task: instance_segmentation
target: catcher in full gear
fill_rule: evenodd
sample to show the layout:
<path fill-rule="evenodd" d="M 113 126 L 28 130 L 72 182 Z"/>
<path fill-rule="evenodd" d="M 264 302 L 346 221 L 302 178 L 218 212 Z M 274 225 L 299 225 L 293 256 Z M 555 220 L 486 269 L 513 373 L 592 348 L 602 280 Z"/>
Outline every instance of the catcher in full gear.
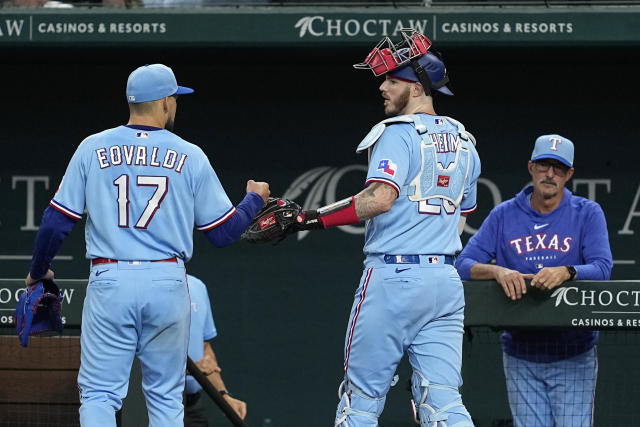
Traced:
<path fill-rule="evenodd" d="M 374 126 L 357 148 L 358 152 L 369 151 L 369 167 L 364 190 L 353 196 L 317 210 L 305 211 L 291 201 L 281 201 L 282 211 L 278 210 L 278 200 L 271 203 L 272 210 L 258 216 L 244 236 L 245 240 L 260 241 L 261 232 L 270 241 L 298 231 L 367 222 L 364 250 L 364 270 L 356 293 L 347 327 L 344 354 L 345 378 L 339 389 L 339 401 L 334 424 L 341 427 L 377 426 L 398 363 L 406 351 L 413 369 L 412 388 L 417 420 L 424 427 L 468 427 L 474 425 L 460 397 L 464 299 L 462 283 L 454 267 L 455 254 L 463 248 L 459 236 L 464 216 L 476 209 L 476 184 L 481 169 L 473 138 L 458 121 L 435 113 L 432 97 L 437 93 L 454 95 L 447 86 L 448 78 L 442 59 L 429 51 L 431 43 L 425 36 L 411 29 L 401 30 L 402 38 L 396 45 L 386 36 L 356 68 L 372 70 L 376 76 L 386 76 L 380 87 L 385 112 L 390 118 Z"/>

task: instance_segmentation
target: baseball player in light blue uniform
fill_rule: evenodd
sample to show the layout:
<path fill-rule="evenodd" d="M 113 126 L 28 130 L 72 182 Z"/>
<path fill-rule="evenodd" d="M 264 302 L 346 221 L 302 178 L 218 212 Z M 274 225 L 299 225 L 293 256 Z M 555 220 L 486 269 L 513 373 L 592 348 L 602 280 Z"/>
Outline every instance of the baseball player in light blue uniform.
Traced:
<path fill-rule="evenodd" d="M 357 151 L 369 151 L 370 159 L 365 189 L 355 196 L 315 211 L 306 211 L 297 219 L 302 228 L 323 228 L 366 221 L 364 272 L 355 296 L 347 329 L 344 354 L 344 381 L 340 388 L 340 399 L 335 420 L 336 427 L 377 426 L 398 363 L 406 351 L 413 369 L 412 390 L 418 419 L 422 426 L 473 426 L 472 421 L 460 397 L 464 299 L 462 283 L 454 267 L 454 256 L 462 247 L 458 232 L 462 216 L 476 209 L 476 184 L 480 171 L 480 162 L 471 136 L 458 121 L 435 114 L 432 97 L 437 92 L 453 95 L 446 86 L 447 78 L 444 64 L 434 53 L 427 52 L 429 41 L 421 34 L 414 31 L 403 31 L 404 41 L 396 44 L 385 38 L 357 68 L 372 69 L 375 74 L 387 76 L 380 88 L 388 119 L 375 126 L 358 147 Z"/>
<path fill-rule="evenodd" d="M 80 421 L 84 427 L 115 426 L 114 412 L 119 409 L 127 391 L 130 369 L 134 355 L 140 359 L 143 372 L 142 384 L 146 399 L 151 427 L 181 427 L 183 415 L 182 394 L 184 387 L 190 313 L 189 297 L 184 264 L 192 257 L 194 224 L 215 246 L 225 246 L 238 238 L 269 195 L 268 184 L 248 181 L 247 196 L 236 208 L 232 205 L 203 151 L 172 133 L 178 95 L 193 93 L 192 89 L 179 86 L 171 69 L 159 63 L 137 68 L 128 78 L 126 94 L 130 110 L 130 123 L 89 136 L 78 147 L 71 160 L 58 190 L 44 214 L 37 237 L 27 284 L 39 278 L 54 276 L 49 267 L 63 240 L 86 210 L 87 218 L 85 230 L 87 258 L 91 259 L 91 270 L 83 311 L 81 343 L 81 365 L 78 378 L 81 404 Z"/>
<path fill-rule="evenodd" d="M 190 335 L 188 355 L 203 372 L 211 383 L 223 396 L 226 401 L 243 420 L 246 415 L 247 407 L 246 403 L 231 396 L 222 378 L 217 358 L 209 341 L 217 336 L 217 330 L 213 318 L 210 300 L 206 285 L 199 279 L 191 275 L 187 275 L 191 300 L 191 316 Z M 204 427 L 209 426 L 201 399 L 202 387 L 191 375 L 187 375 L 185 393 L 185 414 L 184 423 L 185 427 Z"/>
<path fill-rule="evenodd" d="M 574 146 L 571 140 L 556 134 L 538 137 L 528 167 L 533 183 L 513 198 L 502 203 L 492 210 L 478 231 L 469 241 L 457 261 L 456 266 L 463 279 L 496 280 L 511 300 L 521 299 L 527 291 L 526 279 L 531 279 L 531 285 L 544 290 L 551 290 L 565 282 L 576 279 L 587 280 L 609 280 L 613 264 L 605 217 L 601 207 L 595 202 L 572 194 L 564 185 L 573 176 Z M 520 330 L 506 330 L 502 335 L 503 355 L 509 402 L 516 427 L 588 427 L 592 425 L 597 372 L 596 344 L 599 332 L 586 330 Z"/>
<path fill-rule="evenodd" d="M 191 301 L 191 318 L 190 333 L 188 354 L 194 362 L 205 358 L 203 342 L 211 340 L 217 336 L 217 330 L 214 321 L 211 307 L 206 285 L 199 279 L 191 275 L 187 275 L 189 286 Z M 192 395 L 200 392 L 202 388 L 192 375 L 187 375 L 186 380 L 186 395 Z"/>

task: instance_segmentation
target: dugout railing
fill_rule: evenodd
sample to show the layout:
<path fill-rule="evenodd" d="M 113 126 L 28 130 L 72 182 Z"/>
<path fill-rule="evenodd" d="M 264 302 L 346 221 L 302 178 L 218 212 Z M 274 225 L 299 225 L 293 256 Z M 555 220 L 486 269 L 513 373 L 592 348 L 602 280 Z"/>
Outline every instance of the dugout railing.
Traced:
<path fill-rule="evenodd" d="M 576 328 L 601 331 L 597 347 L 598 371 L 594 409 L 595 417 L 594 426 L 599 427 L 639 425 L 640 408 L 636 397 L 640 391 L 640 375 L 636 368 L 640 344 L 640 281 L 570 282 L 550 292 L 543 292 L 531 287 L 522 299 L 514 301 L 506 297 L 501 287 L 494 281 L 471 281 L 465 283 L 466 308 L 465 315 L 465 338 L 463 352 L 463 398 L 478 427 L 506 427 L 512 425 L 503 369 L 500 335 L 503 329 L 539 329 Z"/>
<path fill-rule="evenodd" d="M 498 283 L 490 281 L 465 282 L 466 311 L 463 356 L 463 398 L 478 427 L 505 427 L 512 424 L 507 399 L 499 335 L 503 328 L 573 328 L 596 329 L 601 331 L 598 347 L 599 367 L 595 408 L 595 426 L 638 425 L 640 410 L 637 400 L 640 389 L 640 374 L 634 367 L 640 350 L 640 281 L 572 282 L 547 293 L 532 289 L 521 300 L 513 301 L 507 298 Z M 1 279 L 0 284 L 0 344 L 0 427 L 47 426 L 78 426 L 76 377 L 79 364 L 79 332 L 86 280 L 59 280 L 64 302 L 65 331 L 63 337 L 32 337 L 29 348 L 20 348 L 13 324 L 13 311 L 23 285 L 21 279 Z M 392 398 L 385 412 L 385 426 L 409 425 L 404 409 L 394 408 Z M 294 422 L 296 408 L 283 409 L 286 413 L 276 427 L 301 427 Z M 289 390 L 284 380 L 280 389 L 272 391 L 274 403 Z M 307 427 L 326 425 L 325 420 L 306 420 Z M 410 394 L 393 390 L 407 403 Z M 318 363 L 312 351 L 307 356 L 310 364 Z M 333 395 L 334 390 L 319 390 L 320 394 Z M 131 409 L 144 412 L 144 407 Z M 389 417 L 397 412 L 401 415 Z M 390 423 L 389 418 L 398 420 Z"/>

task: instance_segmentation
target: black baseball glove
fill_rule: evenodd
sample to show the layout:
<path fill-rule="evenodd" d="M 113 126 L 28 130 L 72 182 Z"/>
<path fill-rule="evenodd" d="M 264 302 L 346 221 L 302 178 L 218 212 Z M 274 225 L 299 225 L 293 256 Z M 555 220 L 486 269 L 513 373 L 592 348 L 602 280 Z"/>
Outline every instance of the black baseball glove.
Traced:
<path fill-rule="evenodd" d="M 298 215 L 302 214 L 303 210 L 296 202 L 290 200 L 277 198 L 270 198 L 256 215 L 246 231 L 242 234 L 241 239 L 250 243 L 265 243 L 273 241 L 277 242 L 282 240 L 290 234 L 300 231 L 297 220 Z"/>

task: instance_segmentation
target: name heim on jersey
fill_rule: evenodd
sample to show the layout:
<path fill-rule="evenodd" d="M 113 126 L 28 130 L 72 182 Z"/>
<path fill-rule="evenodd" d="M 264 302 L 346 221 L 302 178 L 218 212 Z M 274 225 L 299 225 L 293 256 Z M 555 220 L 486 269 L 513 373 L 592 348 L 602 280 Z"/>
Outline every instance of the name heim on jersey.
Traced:
<path fill-rule="evenodd" d="M 456 152 L 457 149 L 460 142 L 460 136 L 449 133 L 435 133 L 433 134 L 429 134 L 429 137 L 434 145 L 437 153 L 443 153 Z"/>
<path fill-rule="evenodd" d="M 167 169 L 173 169 L 180 174 L 187 158 L 187 154 L 180 154 L 174 150 L 168 149 L 164 153 L 159 153 L 159 147 L 149 147 L 142 145 L 115 145 L 108 148 L 100 148 L 95 150 L 100 167 L 102 169 L 123 164 L 134 166 L 146 166 L 161 167 Z"/>

